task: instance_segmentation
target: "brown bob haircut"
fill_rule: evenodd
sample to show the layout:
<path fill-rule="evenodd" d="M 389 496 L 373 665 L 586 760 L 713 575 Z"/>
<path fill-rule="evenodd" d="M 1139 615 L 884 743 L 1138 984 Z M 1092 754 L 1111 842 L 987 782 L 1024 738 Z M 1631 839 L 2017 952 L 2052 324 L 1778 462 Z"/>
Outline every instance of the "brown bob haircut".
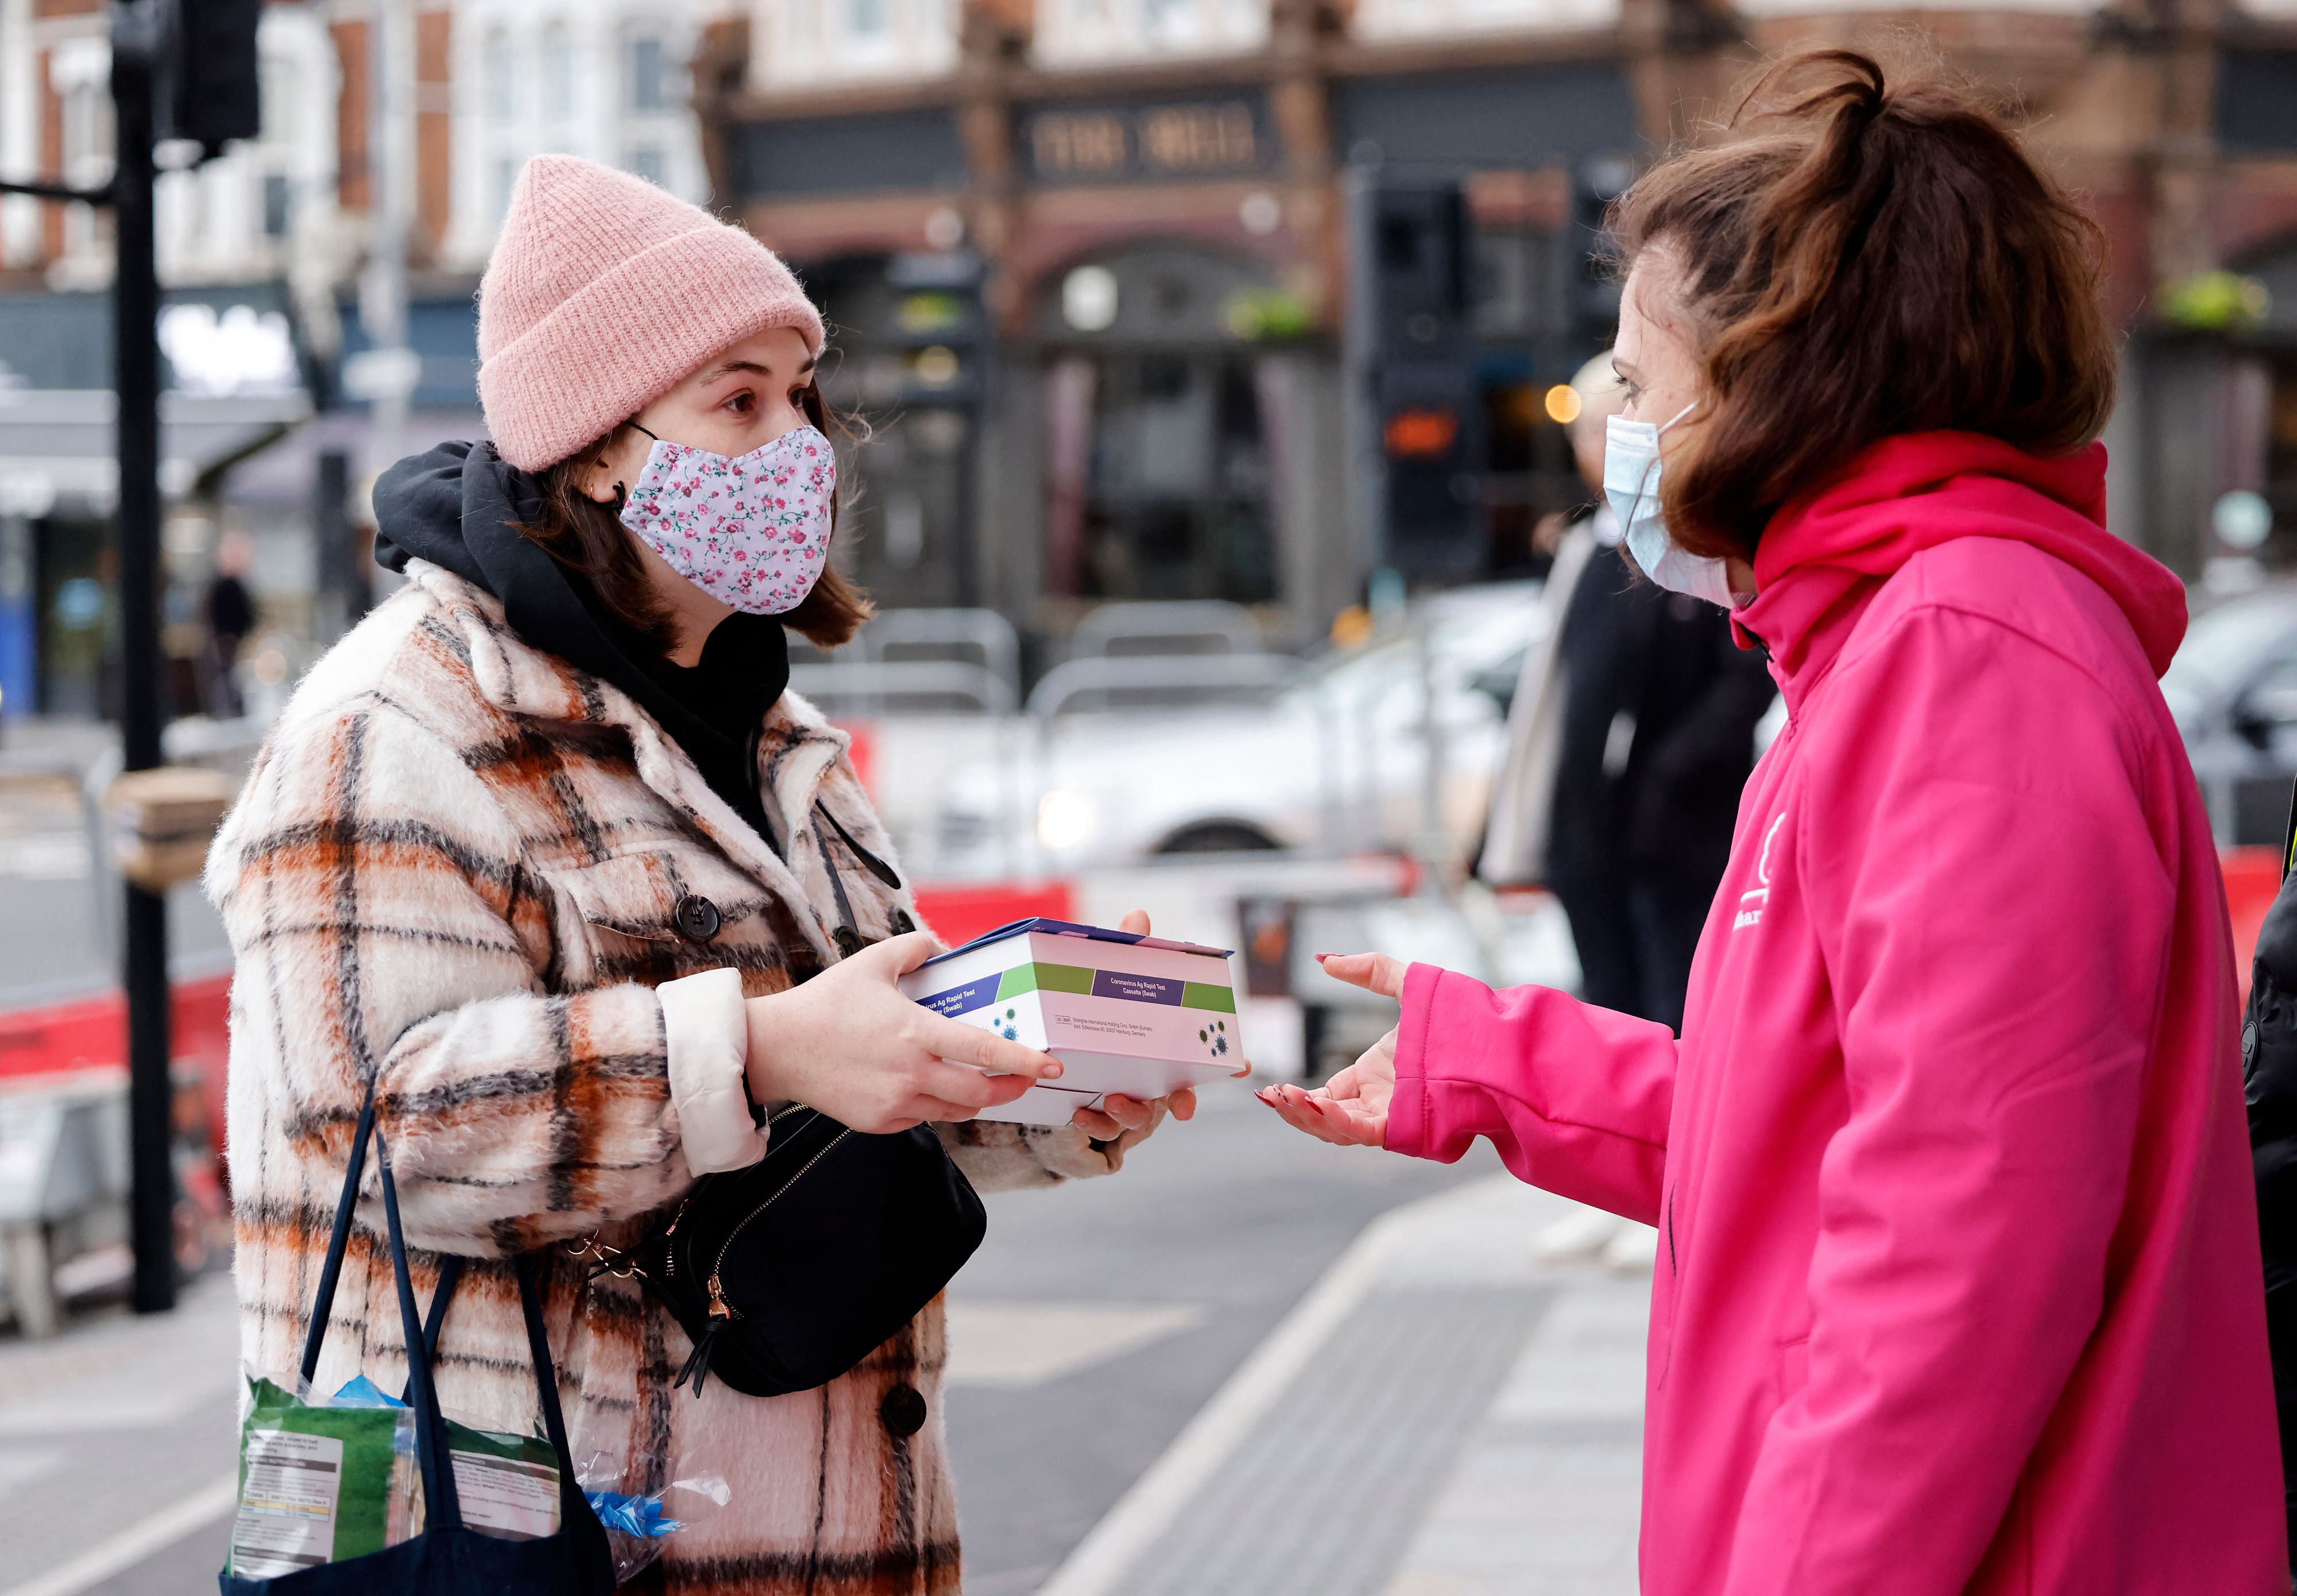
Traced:
<path fill-rule="evenodd" d="M 1737 140 L 1676 155 L 1641 177 L 1616 203 L 1610 225 L 1623 266 L 1651 255 L 1673 280 L 1705 374 L 1701 401 L 1668 454 L 1662 485 L 1668 531 L 1692 553 L 1751 558 L 1767 520 L 1784 502 L 1820 484 L 1866 447 L 1890 435 L 1948 429 L 1987 434 L 2040 456 L 2064 455 L 2092 442 L 2113 406 L 2117 348 L 2101 302 L 2103 232 L 2025 153 L 2001 119 L 1972 92 L 1931 71 L 1889 82 L 1873 57 L 1846 49 L 1806 49 L 1764 72 L 1731 122 Z"/>
<path fill-rule="evenodd" d="M 590 498 L 580 488 L 580 475 L 620 432 L 613 433 L 535 474 L 542 493 L 539 524 L 518 527 L 523 536 L 547 551 L 577 580 L 587 583 L 608 613 L 653 640 L 666 653 L 676 642 L 671 614 L 654 594 L 634 538 L 622 524 L 615 508 Z M 830 563 L 803 601 L 777 619 L 821 648 L 833 648 L 849 641 L 875 612 L 868 595 Z M 828 436 L 836 425 L 815 383 L 803 389 L 799 404 L 810 424 Z M 830 544 L 835 551 L 843 503 L 832 500 Z"/>

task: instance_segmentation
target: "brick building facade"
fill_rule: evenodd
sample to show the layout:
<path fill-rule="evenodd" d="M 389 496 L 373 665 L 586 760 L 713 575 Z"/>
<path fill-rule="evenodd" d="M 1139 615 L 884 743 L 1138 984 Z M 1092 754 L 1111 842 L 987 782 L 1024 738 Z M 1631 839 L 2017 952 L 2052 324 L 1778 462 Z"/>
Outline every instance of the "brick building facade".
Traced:
<path fill-rule="evenodd" d="M 846 395 L 877 417 L 879 493 L 864 574 L 904 602 L 984 601 L 1057 632 L 1079 606 L 1105 597 L 1227 596 L 1270 605 L 1305 637 L 1356 594 L 1381 552 L 1347 509 L 1348 386 L 1340 365 L 1350 289 L 1345 215 L 1352 172 L 1464 178 L 1477 229 L 1477 375 L 1489 424 L 1477 496 L 1488 520 L 1487 572 L 1521 565 L 1533 517 L 1577 496 L 1538 397 L 1602 338 L 1569 283 L 1590 206 L 1655 152 L 1708 133 L 1752 67 L 1792 41 L 1927 47 L 2013 101 L 2042 154 L 2087 197 L 2111 237 L 2111 305 L 2129 335 L 2125 399 L 2112 435 L 2116 525 L 2192 575 L 2215 555 L 2209 508 L 2229 488 L 2265 491 L 2297 539 L 2297 6 L 2285 0 L 2163 0 L 2127 7 L 2047 0 L 1979 10 L 1753 0 L 1737 9 L 1689 0 L 754 0 L 706 30 L 695 74 L 704 144 L 718 200 L 804 267 L 844 330 Z M 2250 279 L 2219 313 L 2208 272 Z"/>

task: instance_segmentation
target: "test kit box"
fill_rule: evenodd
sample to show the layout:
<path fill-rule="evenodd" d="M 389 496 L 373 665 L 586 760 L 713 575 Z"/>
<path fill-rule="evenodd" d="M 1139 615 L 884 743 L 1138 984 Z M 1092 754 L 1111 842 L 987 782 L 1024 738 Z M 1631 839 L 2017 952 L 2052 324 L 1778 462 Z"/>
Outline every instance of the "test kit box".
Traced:
<path fill-rule="evenodd" d="M 1055 1055 L 1066 1067 L 1058 1082 L 1039 1083 L 1010 1104 L 984 1110 L 979 1119 L 1058 1125 L 1112 1092 L 1145 1099 L 1242 1072 L 1244 1062 L 1227 950 L 1038 917 L 1017 921 L 927 961 L 902 978 L 903 991 L 930 1009 Z"/>

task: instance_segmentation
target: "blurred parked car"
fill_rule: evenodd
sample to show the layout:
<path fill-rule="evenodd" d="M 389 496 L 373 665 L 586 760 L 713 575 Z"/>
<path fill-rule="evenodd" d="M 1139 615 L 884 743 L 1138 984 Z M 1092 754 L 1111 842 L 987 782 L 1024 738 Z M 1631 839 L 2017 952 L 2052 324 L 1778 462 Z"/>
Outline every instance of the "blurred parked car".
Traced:
<path fill-rule="evenodd" d="M 951 772 L 939 808 L 931 873 L 951 879 L 1127 863 L 1161 855 L 1323 847 L 1347 851 L 1409 844 L 1424 827 L 1428 759 L 1418 644 L 1411 629 L 1397 627 L 1354 649 L 1336 649 L 1306 662 L 1301 676 L 1272 692 L 1195 707 L 1066 715 L 1050 722 L 1034 761 L 977 760 Z M 1478 835 L 1502 745 L 1507 698 L 1540 621 L 1537 583 L 1516 582 L 1456 590 L 1429 603 L 1429 663 L 1441 744 L 1440 810 L 1449 846 L 1464 852 Z"/>
<path fill-rule="evenodd" d="M 2279 845 L 2289 816 L 2293 777 L 2297 777 L 2297 585 L 2277 585 L 2217 605 L 2196 617 L 2161 683 L 2163 695 L 2179 726 L 2220 845 Z"/>

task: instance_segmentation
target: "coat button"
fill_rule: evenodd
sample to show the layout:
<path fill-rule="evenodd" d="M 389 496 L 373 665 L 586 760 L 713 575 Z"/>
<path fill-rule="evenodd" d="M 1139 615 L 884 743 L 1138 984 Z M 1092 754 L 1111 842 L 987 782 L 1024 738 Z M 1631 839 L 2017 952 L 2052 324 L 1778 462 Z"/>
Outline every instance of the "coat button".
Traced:
<path fill-rule="evenodd" d="M 855 927 L 849 926 L 839 926 L 833 934 L 833 941 L 843 958 L 851 958 L 869 944 Z"/>
<path fill-rule="evenodd" d="M 892 929 L 895 934 L 907 934 L 916 929 L 916 922 L 905 909 L 896 909 L 893 914 L 891 921 Z"/>
<path fill-rule="evenodd" d="M 886 1429 L 895 1438 L 905 1439 L 917 1434 L 924 1426 L 928 1411 L 926 1401 L 914 1386 L 904 1383 L 893 1386 L 880 1403 L 880 1417 Z"/>
<path fill-rule="evenodd" d="M 674 919 L 678 931 L 689 940 L 697 942 L 708 942 L 717 934 L 722 925 L 722 917 L 717 907 L 707 898 L 687 893 L 679 899 L 674 909 Z"/>

